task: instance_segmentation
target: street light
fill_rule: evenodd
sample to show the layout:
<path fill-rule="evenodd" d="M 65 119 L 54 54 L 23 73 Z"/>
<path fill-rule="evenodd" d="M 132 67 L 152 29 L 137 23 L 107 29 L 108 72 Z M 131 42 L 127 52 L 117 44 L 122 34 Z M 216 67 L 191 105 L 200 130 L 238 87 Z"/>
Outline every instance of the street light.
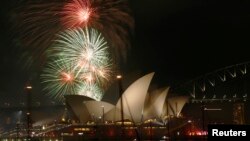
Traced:
<path fill-rule="evenodd" d="M 192 125 L 192 120 L 189 120 L 187 121 L 189 125 L 189 131 L 188 135 L 192 134 L 191 133 Z"/>
<path fill-rule="evenodd" d="M 104 114 L 104 106 L 102 104 L 101 108 L 102 106 L 102 113 L 103 125 L 105 123 Z"/>
<path fill-rule="evenodd" d="M 117 79 L 121 79 L 123 77 L 121 75 L 117 75 L 116 77 Z"/>
<path fill-rule="evenodd" d="M 121 108 L 121 116 L 122 128 L 124 126 L 124 122 L 123 107 L 123 99 L 122 95 L 123 91 L 122 86 L 122 80 L 121 82 L 122 78 L 122 75 L 117 75 L 116 77 L 118 81 L 119 93 L 121 103 L 120 101 L 121 106 L 120 104 Z"/>
<path fill-rule="evenodd" d="M 29 140 L 31 138 L 30 133 L 30 129 L 32 125 L 31 120 L 31 106 L 30 108 L 31 104 L 31 94 L 32 86 L 31 85 L 27 85 L 25 88 L 27 93 L 27 110 L 26 114 L 27 120 L 27 139 Z"/>
<path fill-rule="evenodd" d="M 169 110 L 169 102 L 167 98 L 167 130 L 168 138 L 170 138 L 170 120 L 171 118 Z"/>
<path fill-rule="evenodd" d="M 32 86 L 28 85 L 27 87 L 26 85 L 26 89 L 32 89 Z"/>
<path fill-rule="evenodd" d="M 205 109 L 206 107 L 203 101 L 201 105 L 202 115 L 202 130 L 204 133 L 205 129 Z"/>
<path fill-rule="evenodd" d="M 117 75 L 116 77 L 118 81 L 119 94 L 121 107 L 121 137 L 123 137 L 124 133 L 123 129 L 124 125 L 124 121 L 123 106 L 123 99 L 122 95 L 123 91 L 122 84 L 122 75 Z"/>

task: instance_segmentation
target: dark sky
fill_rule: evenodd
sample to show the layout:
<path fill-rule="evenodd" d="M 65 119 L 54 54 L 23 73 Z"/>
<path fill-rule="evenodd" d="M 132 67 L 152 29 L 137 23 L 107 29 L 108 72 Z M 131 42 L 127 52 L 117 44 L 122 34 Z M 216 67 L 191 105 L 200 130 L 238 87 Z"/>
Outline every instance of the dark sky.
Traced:
<path fill-rule="evenodd" d="M 133 7 L 135 18 L 135 39 L 128 64 L 132 63 L 132 68 L 142 68 L 147 71 L 156 71 L 156 74 L 163 83 L 179 83 L 226 66 L 240 63 L 245 61 L 249 61 L 250 57 L 249 53 L 250 13 L 249 7 L 250 5 L 249 1 L 221 1 L 211 0 L 213 1 L 195 0 L 190 1 L 182 0 L 159 0 L 155 1 L 151 0 L 137 0 L 133 2 Z"/>
<path fill-rule="evenodd" d="M 121 67 L 125 74 L 134 72 L 139 70 L 144 74 L 155 71 L 155 81 L 160 85 L 172 85 L 182 83 L 193 78 L 220 68 L 250 60 L 249 50 L 250 44 L 249 40 L 250 38 L 250 2 L 247 0 L 224 1 L 212 0 L 207 1 L 203 0 L 130 0 L 131 7 L 135 21 L 135 31 L 132 41 L 131 39 L 132 46 L 128 53 L 127 62 Z M 2 8 L 0 16 L 0 43 L 1 51 L 0 55 L 1 71 L 0 91 L 1 97 L 10 95 L 14 95 L 13 93 L 21 92 L 25 82 L 29 79 L 28 72 L 23 71 L 18 64 L 18 53 L 20 53 L 12 44 L 13 40 L 11 36 L 11 27 L 8 21 L 9 7 L 11 9 L 15 0 L 9 1 L 1 1 Z"/>

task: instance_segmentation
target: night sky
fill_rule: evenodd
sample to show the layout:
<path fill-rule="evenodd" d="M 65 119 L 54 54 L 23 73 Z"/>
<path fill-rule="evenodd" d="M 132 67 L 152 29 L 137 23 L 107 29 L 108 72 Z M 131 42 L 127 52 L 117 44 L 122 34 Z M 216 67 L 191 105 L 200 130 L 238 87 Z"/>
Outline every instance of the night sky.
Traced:
<path fill-rule="evenodd" d="M 135 29 L 134 34 L 131 40 L 131 47 L 128 52 L 127 60 L 121 67 L 123 74 L 130 74 L 136 72 L 141 72 L 141 76 L 153 71 L 156 72 L 154 82 L 158 85 L 163 86 L 180 84 L 199 76 L 227 66 L 248 61 L 250 60 L 249 50 L 250 44 L 249 40 L 250 34 L 250 2 L 246 0 L 240 1 L 222 1 L 214 0 L 210 1 L 200 0 L 194 0 L 190 1 L 184 0 L 130 0 L 130 4 L 135 21 Z M 13 31 L 9 20 L 10 12 L 15 5 L 15 0 L 6 0 L 1 2 L 0 25 L 0 43 L 1 49 L 0 56 L 1 70 L 0 93 L 1 97 L 15 96 L 23 93 L 23 87 L 30 78 L 29 73 L 23 69 L 19 62 L 19 54 L 22 52 L 14 44 Z M 31 74 L 35 76 L 40 74 Z"/>
<path fill-rule="evenodd" d="M 201 1 L 167 0 L 162 0 L 155 2 L 148 0 L 143 1 L 141 0 L 133 3 L 136 24 L 135 33 L 135 39 L 128 64 L 133 64 L 131 68 L 141 68 L 146 71 L 156 71 L 156 75 L 162 83 L 170 84 L 182 82 L 223 67 L 247 61 L 249 61 L 249 44 L 250 18 L 249 1 L 211 1 L 207 2 L 203 0 Z M 136 62 L 136 64 L 131 62 Z"/>

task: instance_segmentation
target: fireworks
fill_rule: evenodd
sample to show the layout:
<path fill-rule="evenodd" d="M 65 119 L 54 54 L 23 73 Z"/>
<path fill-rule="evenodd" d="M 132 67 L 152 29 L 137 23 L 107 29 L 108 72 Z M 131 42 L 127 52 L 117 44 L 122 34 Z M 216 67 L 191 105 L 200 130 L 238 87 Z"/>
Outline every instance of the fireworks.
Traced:
<path fill-rule="evenodd" d="M 72 64 L 63 62 L 64 59 L 57 59 L 55 60 L 51 60 L 45 67 L 41 76 L 42 82 L 44 85 L 44 91 L 46 91 L 48 96 L 49 96 L 60 101 L 63 101 L 65 95 L 82 95 L 93 98 L 94 99 L 100 101 L 103 96 L 104 92 L 102 88 L 96 83 L 93 82 L 93 78 L 87 79 L 85 79 L 81 77 L 76 77 L 76 71 L 74 70 L 75 64 Z M 86 73 L 86 76 L 90 74 Z"/>
<path fill-rule="evenodd" d="M 102 82 L 109 79 L 108 75 L 111 71 L 112 63 L 108 50 L 109 48 L 104 38 L 97 30 L 93 29 L 89 29 L 85 28 L 85 29 L 78 28 L 76 29 L 70 29 L 65 31 L 58 35 L 59 39 L 55 41 L 52 47 L 48 49 L 48 56 L 51 57 L 57 56 L 64 59 L 62 60 L 67 63 L 71 63 L 75 64 L 74 71 L 76 71 L 76 77 L 81 77 L 87 79 L 85 80 L 91 79 L 95 79 L 89 82 L 98 80 L 98 84 L 100 79 Z"/>
<path fill-rule="evenodd" d="M 83 27 L 87 27 L 85 26 L 91 27 L 97 29 L 102 32 L 108 41 L 116 55 L 118 60 L 120 55 L 125 59 L 127 47 L 130 46 L 128 41 L 129 37 L 129 33 L 134 27 L 134 21 L 130 14 L 129 10 L 128 5 L 125 1 L 109 0 L 73 0 L 65 5 L 63 9 L 61 19 L 62 23 L 66 28 L 70 28 L 78 26 Z"/>
<path fill-rule="evenodd" d="M 38 1 L 28 0 L 28 3 L 21 3 L 22 6 L 16 12 L 14 17 L 16 25 L 17 33 L 20 37 L 18 41 L 21 45 L 27 47 L 33 51 L 34 55 L 38 61 L 47 61 L 41 76 L 42 82 L 45 85 L 44 90 L 53 97 L 62 100 L 64 95 L 71 94 L 76 94 L 85 95 L 93 98 L 99 101 L 102 98 L 103 92 L 106 89 L 112 75 L 114 60 L 115 56 L 118 63 L 120 58 L 125 58 L 127 49 L 130 45 L 128 41 L 129 37 L 134 25 L 134 22 L 128 7 L 128 3 L 124 1 L 112 0 L 60 0 Z M 112 55 L 108 52 L 112 52 Z M 101 35 L 98 31 L 102 33 Z"/>
<path fill-rule="evenodd" d="M 56 59 L 52 61 L 48 62 L 43 72 L 42 76 L 41 74 L 42 83 L 46 84 L 45 85 L 44 90 L 48 92 L 48 95 L 59 100 L 63 100 L 63 96 L 67 94 L 76 94 L 78 88 L 84 86 L 84 83 L 80 80 L 74 77 L 73 71 L 74 65 L 75 64 L 66 63 L 62 61 L 64 59 Z"/>
<path fill-rule="evenodd" d="M 21 40 L 24 45 L 31 48 L 35 52 L 35 56 L 41 56 L 44 52 L 51 44 L 54 39 L 56 34 L 69 28 L 74 28 L 78 27 L 83 28 L 87 27 L 94 28 L 102 32 L 109 44 L 113 49 L 114 54 L 115 52 L 118 59 L 121 54 L 124 58 L 126 54 L 126 50 L 129 45 L 128 41 L 130 32 L 133 28 L 134 22 L 129 10 L 128 5 L 125 1 L 109 0 L 73 0 L 69 1 L 63 0 L 52 0 L 50 1 L 31 1 L 24 4 L 19 5 L 23 5 L 16 14 L 17 14 L 18 22 L 15 21 L 17 29 L 20 35 Z"/>
<path fill-rule="evenodd" d="M 110 58 L 108 51 L 108 47 L 106 42 L 100 33 L 93 29 L 86 29 L 76 28 L 78 29 L 67 30 L 63 32 L 58 35 L 59 38 L 47 52 L 48 56 L 52 61 L 46 68 L 42 77 L 44 81 L 43 82 L 53 89 L 53 87 L 60 88 L 53 92 L 58 98 L 58 95 L 73 94 L 83 94 L 83 90 L 89 93 L 90 89 L 91 90 L 99 93 L 92 96 L 92 98 L 100 100 L 101 96 L 99 90 L 93 90 L 99 87 L 104 88 L 110 78 L 112 70 L 112 61 Z M 54 82 L 56 84 L 50 84 Z M 85 95 L 89 96 L 88 94 Z"/>
<path fill-rule="evenodd" d="M 58 1 L 53 0 L 51 1 L 46 3 L 45 1 L 29 1 L 25 3 L 20 3 L 22 6 L 17 9 L 13 20 L 14 24 L 14 29 L 17 31 L 18 43 L 27 48 L 32 52 L 35 59 L 41 63 L 40 61 L 45 58 L 44 57 L 44 51 L 51 45 L 51 41 L 55 39 L 55 35 L 60 31 L 62 30 L 63 26 L 61 26 L 59 22 L 60 18 L 57 13 L 58 13 L 61 8 L 64 4 L 63 2 L 59 3 Z"/>
<path fill-rule="evenodd" d="M 94 99 L 98 101 L 99 101 L 101 100 L 103 96 L 103 92 L 98 85 L 90 85 L 86 87 L 81 87 L 78 91 L 78 95 L 82 95 L 93 98 Z"/>
<path fill-rule="evenodd" d="M 88 25 L 88 21 L 92 18 L 94 13 L 94 9 L 92 9 L 91 5 L 89 0 L 72 0 L 72 1 L 64 5 L 62 12 L 60 12 L 62 16 L 61 15 L 61 20 L 63 25 L 68 28 L 79 27 L 84 27 Z"/>

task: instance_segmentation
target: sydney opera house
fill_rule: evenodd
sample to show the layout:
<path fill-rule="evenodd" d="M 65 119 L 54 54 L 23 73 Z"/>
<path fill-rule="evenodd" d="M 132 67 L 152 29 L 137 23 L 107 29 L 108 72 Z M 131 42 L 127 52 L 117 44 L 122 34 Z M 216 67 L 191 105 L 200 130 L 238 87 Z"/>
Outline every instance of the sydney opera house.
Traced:
<path fill-rule="evenodd" d="M 125 90 L 120 98 L 115 105 L 109 103 L 104 101 L 96 101 L 90 98 L 83 96 L 66 96 L 66 100 L 69 107 L 72 111 L 76 118 L 82 123 L 86 123 L 89 121 L 96 121 L 96 119 L 101 118 L 106 122 L 114 122 L 122 120 L 121 113 L 121 109 L 123 112 L 123 120 L 130 121 L 134 124 L 140 124 L 150 119 L 156 119 L 157 122 L 164 124 L 167 120 L 168 115 L 176 116 L 180 116 L 181 111 L 183 107 L 188 100 L 188 97 L 181 96 L 169 98 L 167 98 L 169 87 L 164 88 L 159 90 L 156 90 L 150 93 L 148 92 L 148 88 L 153 77 L 155 73 L 150 73 L 140 78 L 133 83 Z"/>
<path fill-rule="evenodd" d="M 69 95 L 65 96 L 65 104 L 67 113 L 60 117 L 60 121 L 49 123 L 47 121 L 37 118 L 37 119 L 33 116 L 33 120 L 38 122 L 34 123 L 31 135 L 35 137 L 53 138 L 67 140 L 75 140 L 76 138 L 93 139 L 100 138 L 109 140 L 113 139 L 116 140 L 121 138 L 126 139 L 158 139 L 167 138 L 172 131 L 184 126 L 187 124 L 187 119 L 183 119 L 181 113 L 182 109 L 189 99 L 189 96 L 176 96 L 168 97 L 169 87 L 153 90 L 149 92 L 149 87 L 155 73 L 150 73 L 138 79 L 128 86 L 126 90 L 122 91 L 122 85 L 119 85 L 120 89 L 119 91 L 120 95 L 119 99 L 114 103 L 110 103 L 106 101 L 97 101 L 89 97 L 78 95 Z M 13 136 L 16 136 L 18 132 L 18 136 L 25 136 L 26 132 L 18 130 L 13 131 Z M 34 111 L 33 115 L 35 115 Z"/>

